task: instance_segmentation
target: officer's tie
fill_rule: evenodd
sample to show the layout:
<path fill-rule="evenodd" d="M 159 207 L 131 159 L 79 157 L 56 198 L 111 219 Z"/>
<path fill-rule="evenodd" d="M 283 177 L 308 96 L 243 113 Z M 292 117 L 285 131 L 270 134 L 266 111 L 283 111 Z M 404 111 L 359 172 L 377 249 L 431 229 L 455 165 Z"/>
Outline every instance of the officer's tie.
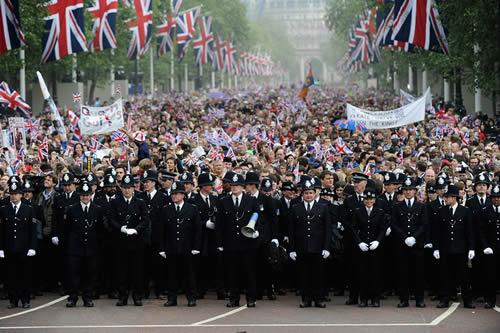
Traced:
<path fill-rule="evenodd" d="M 311 211 L 311 203 L 308 203 L 307 206 L 307 213 L 309 214 Z"/>
<path fill-rule="evenodd" d="M 86 205 L 84 209 L 84 213 L 87 214 L 88 214 L 88 206 Z"/>
<path fill-rule="evenodd" d="M 207 196 L 205 200 L 206 203 L 209 208 L 210 208 L 210 206 L 209 197 Z"/>
<path fill-rule="evenodd" d="M 176 213 L 179 214 L 180 210 L 180 206 L 178 205 L 176 205 Z"/>
<path fill-rule="evenodd" d="M 238 208 L 239 208 L 239 199 L 237 196 L 235 199 L 235 207 Z"/>
<path fill-rule="evenodd" d="M 148 201 L 151 201 L 152 197 L 151 198 L 151 193 L 147 193 Z"/>
<path fill-rule="evenodd" d="M 484 203 L 484 198 L 480 198 L 480 202 L 481 206 L 485 206 L 484 205 L 485 201 Z"/>

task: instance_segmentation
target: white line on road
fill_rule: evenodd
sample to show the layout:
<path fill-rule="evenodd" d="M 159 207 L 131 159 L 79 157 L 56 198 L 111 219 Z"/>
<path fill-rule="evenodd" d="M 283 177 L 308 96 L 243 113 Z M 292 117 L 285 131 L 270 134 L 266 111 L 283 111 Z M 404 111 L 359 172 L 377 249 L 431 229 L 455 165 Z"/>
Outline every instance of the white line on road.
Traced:
<path fill-rule="evenodd" d="M 193 323 L 191 326 L 198 326 L 217 320 L 231 315 L 239 312 L 247 308 L 246 304 L 245 306 L 241 306 L 238 308 L 220 315 L 209 318 L 205 320 Z"/>
<path fill-rule="evenodd" d="M 24 311 L 19 312 L 9 315 L 2 317 L 0 317 L 0 321 L 1 320 L 7 319 L 19 316 L 36 311 L 50 306 L 66 299 L 67 299 L 68 295 L 66 295 L 47 303 L 34 308 L 29 309 Z"/>
<path fill-rule="evenodd" d="M 496 306 L 495 305 L 494 310 L 500 313 L 500 307 Z"/>
<path fill-rule="evenodd" d="M 442 321 L 452 314 L 458 307 L 460 303 L 459 303 L 455 302 L 457 303 L 452 303 L 452 305 L 442 314 L 433 320 L 430 324 L 430 325 L 435 326 L 439 325 Z"/>

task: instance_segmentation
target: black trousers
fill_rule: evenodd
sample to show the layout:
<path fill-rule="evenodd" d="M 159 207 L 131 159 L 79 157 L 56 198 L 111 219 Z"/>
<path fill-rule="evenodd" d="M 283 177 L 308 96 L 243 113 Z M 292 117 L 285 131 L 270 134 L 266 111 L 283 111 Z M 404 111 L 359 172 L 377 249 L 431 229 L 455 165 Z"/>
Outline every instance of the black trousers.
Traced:
<path fill-rule="evenodd" d="M 197 288 L 200 295 L 204 295 L 209 288 L 215 288 L 217 294 L 220 295 L 224 294 L 225 290 L 224 279 L 225 272 L 224 271 L 224 258 L 222 253 L 211 253 L 206 256 L 194 256 L 194 268 Z"/>
<path fill-rule="evenodd" d="M 270 241 L 261 243 L 257 250 L 257 277 L 258 275 L 257 284 L 257 292 L 258 296 L 262 297 L 265 291 L 268 295 L 272 294 L 273 290 L 273 286 L 275 283 L 276 275 L 269 261 L 270 251 L 269 245 Z"/>
<path fill-rule="evenodd" d="M 346 240 L 345 244 L 344 263 L 344 268 L 346 272 L 346 280 L 349 287 L 349 298 L 357 302 L 359 297 L 359 285 L 358 274 L 357 253 L 359 249 L 352 239 L 350 240 Z"/>
<path fill-rule="evenodd" d="M 369 299 L 373 301 L 379 301 L 381 292 L 381 273 L 382 251 L 378 249 L 374 251 L 362 252 L 358 254 L 358 268 L 360 288 L 360 298 L 363 302 Z"/>
<path fill-rule="evenodd" d="M 119 297 L 121 299 L 127 299 L 130 291 L 132 291 L 132 296 L 134 300 L 142 300 L 144 293 L 144 277 L 143 279 L 144 271 L 144 267 L 143 263 L 144 255 L 144 248 L 141 246 L 123 246 L 123 240 L 117 250 L 116 262 L 117 266 L 117 278 Z M 133 242 L 141 242 L 138 240 L 130 240 Z"/>
<path fill-rule="evenodd" d="M 398 280 L 398 293 L 401 301 L 409 301 L 410 293 L 410 286 L 413 286 L 413 290 L 416 302 L 420 302 L 424 300 L 424 289 L 425 283 L 424 276 L 424 249 L 420 248 L 404 246 L 400 246 L 397 250 Z"/>
<path fill-rule="evenodd" d="M 160 250 L 156 249 L 151 254 L 152 272 L 152 276 L 155 294 L 158 296 L 165 293 L 167 289 L 166 287 L 167 273 L 167 262 L 163 257 L 159 255 Z"/>
<path fill-rule="evenodd" d="M 79 290 L 82 292 L 82 297 L 84 301 L 91 301 L 98 274 L 98 265 L 97 256 L 77 256 L 69 255 L 67 259 L 68 271 L 69 274 L 68 279 L 68 288 L 69 296 L 68 300 L 76 302 L 78 299 Z"/>
<path fill-rule="evenodd" d="M 381 277 L 383 285 L 381 287 L 382 291 L 390 293 L 398 288 L 396 280 L 397 280 L 397 276 L 394 272 L 394 263 L 396 262 L 397 258 L 396 254 L 398 250 L 398 246 L 396 236 L 393 234 L 388 235 L 380 245 L 378 250 L 382 251 L 381 252 L 382 277 Z"/>
<path fill-rule="evenodd" d="M 497 287 L 500 285 L 499 281 L 500 275 L 500 254 L 496 251 L 491 255 L 486 255 L 483 257 L 484 271 L 484 288 L 485 292 L 484 297 L 486 302 L 495 306 L 497 297 L 496 294 Z"/>
<path fill-rule="evenodd" d="M 472 302 L 472 296 L 470 288 L 470 282 L 467 253 L 457 254 L 452 254 L 442 253 L 439 262 L 441 283 L 440 298 L 441 302 L 449 302 L 451 295 L 455 295 L 455 289 L 458 284 L 461 288 L 462 298 L 464 302 Z"/>
<path fill-rule="evenodd" d="M 426 280 L 427 287 L 431 295 L 437 296 L 439 291 L 439 285 L 440 281 L 439 275 L 435 274 L 435 272 L 439 272 L 439 261 L 433 257 L 433 253 L 434 249 L 424 249 L 424 260 Z"/>
<path fill-rule="evenodd" d="M 244 250 L 246 251 L 228 252 L 224 252 L 224 257 L 226 268 L 227 286 L 230 290 L 230 300 L 239 302 L 241 290 L 240 289 L 240 278 L 245 281 L 246 295 L 247 302 L 254 302 L 256 299 L 256 250 Z"/>
<path fill-rule="evenodd" d="M 8 296 L 11 303 L 18 304 L 19 300 L 23 303 L 30 303 L 31 279 L 33 257 L 27 257 L 26 253 L 17 254 L 9 253 L 5 253 L 6 266 L 7 270 L 6 274 L 7 276 L 7 286 Z"/>
<path fill-rule="evenodd" d="M 302 300 L 305 302 L 309 302 L 313 300 L 317 302 L 321 301 L 324 296 L 323 291 L 323 275 L 324 263 L 321 254 L 311 253 L 297 253 L 297 265 L 299 270 L 300 284 Z"/>
<path fill-rule="evenodd" d="M 182 278 L 184 291 L 188 300 L 196 300 L 196 289 L 195 278 L 193 270 L 193 259 L 191 254 L 179 255 L 181 254 L 167 254 L 167 272 L 168 279 L 167 283 L 168 295 L 168 300 L 176 300 L 178 292 L 178 284 L 179 272 Z"/>

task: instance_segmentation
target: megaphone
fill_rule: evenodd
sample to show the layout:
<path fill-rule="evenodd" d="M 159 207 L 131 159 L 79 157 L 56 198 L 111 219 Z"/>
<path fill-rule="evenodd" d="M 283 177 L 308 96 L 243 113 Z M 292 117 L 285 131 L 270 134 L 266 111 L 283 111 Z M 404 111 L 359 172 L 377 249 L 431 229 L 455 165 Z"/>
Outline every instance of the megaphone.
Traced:
<path fill-rule="evenodd" d="M 255 226 L 257 222 L 258 218 L 258 213 L 253 213 L 247 225 L 242 227 L 241 230 L 242 233 L 245 237 L 254 239 L 258 237 L 259 235 L 258 231 L 255 230 Z"/>

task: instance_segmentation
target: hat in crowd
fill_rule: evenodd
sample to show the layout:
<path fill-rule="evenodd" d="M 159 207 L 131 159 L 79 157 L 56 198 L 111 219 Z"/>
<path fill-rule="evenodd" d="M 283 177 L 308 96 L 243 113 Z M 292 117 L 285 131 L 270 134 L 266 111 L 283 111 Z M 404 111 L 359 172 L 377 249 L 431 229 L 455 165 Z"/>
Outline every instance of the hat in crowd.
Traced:
<path fill-rule="evenodd" d="M 83 181 L 78 188 L 78 191 L 79 195 L 91 195 L 92 193 L 91 185 L 89 182 L 85 181 Z"/>
<path fill-rule="evenodd" d="M 447 179 L 440 177 L 439 176 L 436 180 L 435 185 L 434 185 L 436 190 L 444 189 L 447 185 L 448 183 Z"/>
<path fill-rule="evenodd" d="M 364 192 L 363 193 L 363 199 L 375 199 L 377 196 L 376 191 L 374 189 L 370 188 L 366 188 Z"/>
<path fill-rule="evenodd" d="M 295 191 L 296 189 L 293 183 L 293 182 L 286 181 L 282 183 L 281 190 L 284 191 L 284 190 Z"/>
<path fill-rule="evenodd" d="M 201 173 L 198 177 L 198 186 L 202 187 L 203 186 L 210 186 L 214 184 L 214 182 L 215 178 L 208 172 L 203 172 L 205 173 Z"/>
<path fill-rule="evenodd" d="M 230 184 L 231 186 L 235 186 L 238 185 L 243 186 L 246 184 L 244 176 L 240 174 L 234 173 L 233 173 L 232 177 L 230 180 Z"/>
<path fill-rule="evenodd" d="M 403 183 L 401 188 L 404 190 L 407 189 L 416 189 L 417 187 L 415 180 L 416 179 L 410 178 L 412 177 L 407 177 L 405 181 Z"/>
<path fill-rule="evenodd" d="M 116 177 L 110 174 L 109 175 L 105 175 L 103 179 L 103 187 L 112 187 L 117 186 L 117 184 Z"/>
<path fill-rule="evenodd" d="M 405 180 L 406 182 L 407 176 L 407 175 L 403 173 L 396 173 L 395 175 L 396 177 L 395 184 L 404 184 Z"/>
<path fill-rule="evenodd" d="M 317 177 L 313 177 L 312 176 L 311 181 L 313 184 L 315 189 L 320 189 L 322 188 L 322 184 L 320 179 Z"/>
<path fill-rule="evenodd" d="M 115 177 L 116 177 L 116 172 L 115 168 L 111 167 L 107 168 L 104 172 L 104 175 L 111 175 Z"/>
<path fill-rule="evenodd" d="M 492 198 L 496 197 L 500 197 L 500 185 L 498 184 L 494 184 L 492 187 L 490 197 Z"/>
<path fill-rule="evenodd" d="M 71 173 L 65 173 L 62 177 L 60 183 L 60 184 L 64 186 L 64 185 L 68 185 L 76 183 L 74 175 Z"/>
<path fill-rule="evenodd" d="M 20 177 L 16 175 L 12 175 L 14 176 L 10 176 L 7 183 L 9 186 L 12 183 L 20 183 L 18 184 L 22 183 L 22 181 Z"/>
<path fill-rule="evenodd" d="M 158 175 L 156 171 L 149 169 L 150 170 L 145 170 L 141 178 L 141 182 L 147 181 L 148 180 L 153 181 L 157 181 L 158 179 Z"/>
<path fill-rule="evenodd" d="M 474 186 L 481 184 L 489 185 L 490 184 L 490 180 L 488 175 L 486 172 L 482 172 L 475 176 L 474 181 Z"/>
<path fill-rule="evenodd" d="M 170 172 L 165 169 L 160 169 L 159 172 L 159 178 L 164 181 L 169 180 L 174 180 L 176 176 L 176 174 L 172 172 Z"/>
<path fill-rule="evenodd" d="M 121 187 L 127 188 L 128 187 L 133 187 L 135 186 L 135 182 L 133 176 L 130 174 L 125 174 L 123 178 L 121 183 Z"/>
<path fill-rule="evenodd" d="M 141 131 L 135 131 L 132 136 L 134 141 L 143 142 L 145 141 L 146 137 L 146 135 Z"/>
<path fill-rule="evenodd" d="M 23 184 L 20 182 L 13 182 L 9 184 L 8 185 L 7 193 L 12 194 L 18 193 L 22 193 L 23 191 Z"/>
<path fill-rule="evenodd" d="M 31 180 L 26 180 L 24 183 L 23 188 L 23 192 L 26 193 L 31 192 L 35 192 L 35 188 L 33 182 L 32 184 Z"/>
<path fill-rule="evenodd" d="M 444 194 L 444 197 L 460 197 L 459 190 L 457 186 L 453 184 L 449 184 L 451 185 L 448 185 L 446 190 Z"/>
<path fill-rule="evenodd" d="M 193 174 L 189 172 L 184 172 L 180 177 L 180 181 L 182 181 L 184 183 L 189 183 L 194 184 L 193 175 Z"/>
<path fill-rule="evenodd" d="M 232 179 L 235 174 L 235 172 L 231 171 L 227 171 L 222 180 L 224 184 L 225 183 L 231 183 L 232 181 Z"/>
<path fill-rule="evenodd" d="M 245 180 L 245 184 L 253 184 L 258 186 L 260 182 L 260 178 L 258 173 L 254 172 L 247 172 L 246 175 Z"/>
<path fill-rule="evenodd" d="M 184 182 L 180 181 L 177 181 L 173 183 L 171 187 L 171 194 L 176 193 L 185 193 L 185 187 Z"/>
<path fill-rule="evenodd" d="M 271 192 L 273 189 L 273 181 L 269 178 L 263 178 L 260 185 L 260 190 L 264 192 Z"/>
<path fill-rule="evenodd" d="M 98 180 L 96 175 L 94 173 L 90 172 L 87 176 L 85 176 L 82 180 L 89 183 L 91 185 L 97 185 Z"/>
<path fill-rule="evenodd" d="M 392 184 L 396 184 L 396 174 L 395 174 L 392 172 L 386 172 L 384 176 L 384 184 L 387 185 Z"/>
<path fill-rule="evenodd" d="M 359 172 L 356 172 L 352 174 L 352 179 L 354 182 L 367 181 L 369 177 L 363 173 Z"/>
<path fill-rule="evenodd" d="M 308 175 L 303 174 L 303 175 L 300 176 L 300 179 L 298 185 L 300 187 L 302 187 L 306 181 L 311 181 L 312 177 Z"/>
<path fill-rule="evenodd" d="M 310 178 L 309 180 L 305 180 L 302 184 L 302 190 L 305 191 L 311 190 L 315 191 L 315 189 L 314 185 L 311 181 Z"/>
<path fill-rule="evenodd" d="M 436 193 L 435 185 L 433 184 L 428 184 L 427 183 L 426 188 L 427 193 L 433 194 L 431 193 Z"/>
<path fill-rule="evenodd" d="M 335 194 L 335 192 L 333 188 L 323 188 L 320 193 L 320 196 L 334 196 Z"/>
<path fill-rule="evenodd" d="M 442 178 L 446 181 L 449 182 L 449 178 L 448 174 L 443 171 L 442 171 L 438 173 L 436 177 L 437 178 Z"/>

